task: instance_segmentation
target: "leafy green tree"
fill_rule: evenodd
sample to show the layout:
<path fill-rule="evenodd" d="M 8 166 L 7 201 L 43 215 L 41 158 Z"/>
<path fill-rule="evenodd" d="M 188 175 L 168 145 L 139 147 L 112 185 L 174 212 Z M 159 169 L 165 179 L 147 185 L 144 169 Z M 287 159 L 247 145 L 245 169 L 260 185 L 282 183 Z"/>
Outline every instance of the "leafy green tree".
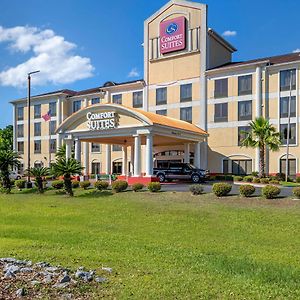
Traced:
<path fill-rule="evenodd" d="M 0 150 L 13 150 L 13 127 L 14 126 L 10 125 L 3 129 L 0 129 Z"/>
<path fill-rule="evenodd" d="M 270 124 L 268 120 L 263 117 L 260 117 L 250 122 L 250 132 L 244 132 L 245 138 L 241 142 L 241 147 L 252 148 L 259 148 L 259 176 L 262 177 L 265 175 L 265 155 L 267 146 L 271 151 L 278 151 L 281 144 L 280 133 L 276 131 L 276 128 Z"/>
<path fill-rule="evenodd" d="M 44 191 L 43 181 L 45 176 L 47 176 L 51 173 L 50 172 L 48 167 L 33 167 L 29 169 L 29 171 L 27 169 L 27 175 L 28 173 L 32 176 L 35 177 L 35 182 L 39 193 L 43 193 Z"/>
<path fill-rule="evenodd" d="M 57 151 L 55 155 L 56 156 L 56 160 L 57 159 L 65 158 L 66 156 L 66 144 L 63 144 Z M 71 157 L 74 158 L 74 151 L 73 146 L 71 152 Z"/>
<path fill-rule="evenodd" d="M 6 193 L 10 193 L 11 189 L 10 171 L 20 166 L 20 162 L 19 159 L 20 157 L 18 153 L 14 151 L 10 150 L 2 150 L 4 149 L 0 150 L 0 178 L 2 183 L 3 189 L 4 189 Z"/>
<path fill-rule="evenodd" d="M 52 170 L 55 176 L 63 176 L 64 180 L 64 185 L 66 193 L 70 196 L 73 196 L 72 184 L 71 180 L 71 176 L 75 175 L 80 174 L 83 168 L 80 163 L 75 159 L 71 157 L 71 158 L 67 159 L 64 157 L 57 159 L 57 160 L 52 166 Z"/>

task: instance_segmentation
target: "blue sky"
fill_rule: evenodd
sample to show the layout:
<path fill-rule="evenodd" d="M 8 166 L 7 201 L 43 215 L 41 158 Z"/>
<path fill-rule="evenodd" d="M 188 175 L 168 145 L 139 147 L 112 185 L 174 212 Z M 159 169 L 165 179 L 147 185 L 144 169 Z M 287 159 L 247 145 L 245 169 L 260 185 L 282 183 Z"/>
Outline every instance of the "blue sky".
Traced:
<path fill-rule="evenodd" d="M 24 82 L 22 70 L 40 63 L 42 72 L 33 88 L 33 94 L 65 88 L 79 90 L 98 86 L 109 80 L 118 82 L 141 78 L 143 71 L 143 50 L 141 45 L 143 41 L 143 21 L 168 1 L 160 0 L 136 0 L 126 1 L 122 0 L 106 1 L 53 0 L 49 1 L 28 0 L 24 1 L 12 0 L 1 0 L 0 31 L 0 95 L 1 107 L 0 128 L 12 123 L 12 110 L 9 100 L 26 96 L 26 88 L 22 86 Z M 253 1 L 239 0 L 209 0 L 201 2 L 208 4 L 208 25 L 221 34 L 229 30 L 227 38 L 239 51 L 234 55 L 234 60 L 243 60 L 292 52 L 300 47 L 300 20 L 298 15 L 300 10 L 300 2 L 291 0 L 280 1 L 276 0 Z M 64 73 L 60 72 L 56 65 L 64 66 Z"/>

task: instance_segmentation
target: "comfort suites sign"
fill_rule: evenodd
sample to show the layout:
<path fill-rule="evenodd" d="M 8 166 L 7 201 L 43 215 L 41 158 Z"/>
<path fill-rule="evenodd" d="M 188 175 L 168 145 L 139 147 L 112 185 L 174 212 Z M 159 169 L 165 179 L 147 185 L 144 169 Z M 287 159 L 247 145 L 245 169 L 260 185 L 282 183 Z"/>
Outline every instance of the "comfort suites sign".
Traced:
<path fill-rule="evenodd" d="M 186 48 L 186 21 L 185 17 L 178 17 L 160 23 L 160 51 L 163 55 L 164 54 L 177 51 L 182 50 Z"/>
<path fill-rule="evenodd" d="M 118 118 L 118 114 L 114 112 L 103 112 L 95 113 L 89 112 L 86 114 L 87 122 L 87 128 L 90 130 L 106 130 L 114 128 L 116 128 L 118 124 L 117 120 Z"/>

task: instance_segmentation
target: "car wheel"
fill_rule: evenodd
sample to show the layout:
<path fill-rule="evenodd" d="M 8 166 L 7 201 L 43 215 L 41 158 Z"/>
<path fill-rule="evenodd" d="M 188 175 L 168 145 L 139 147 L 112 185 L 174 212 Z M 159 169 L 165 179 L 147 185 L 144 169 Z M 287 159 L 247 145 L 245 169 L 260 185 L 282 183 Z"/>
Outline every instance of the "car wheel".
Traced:
<path fill-rule="evenodd" d="M 157 176 L 159 180 L 160 183 L 163 183 L 165 180 L 165 175 L 163 174 L 158 174 Z"/>
<path fill-rule="evenodd" d="M 194 176 L 193 174 L 191 178 L 193 183 L 199 183 L 201 180 L 200 176 L 196 174 L 194 174 Z"/>
<path fill-rule="evenodd" d="M 22 177 L 18 176 L 17 175 L 16 180 L 20 180 L 21 178 Z"/>

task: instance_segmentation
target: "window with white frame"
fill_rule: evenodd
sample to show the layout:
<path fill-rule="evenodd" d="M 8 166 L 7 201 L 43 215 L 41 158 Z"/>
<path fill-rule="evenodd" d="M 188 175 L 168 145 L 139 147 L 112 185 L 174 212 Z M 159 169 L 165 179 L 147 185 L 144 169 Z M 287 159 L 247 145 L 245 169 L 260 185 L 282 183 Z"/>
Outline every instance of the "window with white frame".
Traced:
<path fill-rule="evenodd" d="M 167 88 L 165 87 L 161 88 L 157 88 L 156 91 L 156 105 L 160 105 L 167 104 Z"/>
<path fill-rule="evenodd" d="M 24 125 L 22 124 L 18 124 L 17 127 L 17 137 L 19 138 L 24 137 Z"/>
<path fill-rule="evenodd" d="M 243 141 L 247 136 L 247 134 L 251 131 L 251 127 L 249 126 L 242 126 L 238 127 L 238 146 L 241 146 Z"/>
<path fill-rule="evenodd" d="M 289 137 L 289 144 L 296 144 L 296 125 L 295 123 L 291 123 L 290 126 L 289 135 L 288 132 L 288 124 L 282 124 L 280 125 L 280 129 L 281 141 L 283 145 L 285 145 L 287 144 L 287 140 Z"/>
<path fill-rule="evenodd" d="M 37 122 L 35 123 L 34 124 L 34 136 L 41 136 L 41 122 Z"/>
<path fill-rule="evenodd" d="M 112 96 L 112 103 L 122 105 L 122 94 L 116 94 Z"/>
<path fill-rule="evenodd" d="M 184 84 L 180 86 L 180 102 L 183 102 L 192 101 L 192 85 L 191 83 L 189 84 Z"/>
<path fill-rule="evenodd" d="M 24 120 L 24 107 L 17 107 L 17 121 L 21 121 Z"/>
<path fill-rule="evenodd" d="M 290 97 L 281 97 L 280 100 L 280 117 L 282 118 L 286 118 L 288 117 L 289 105 L 290 105 L 290 117 L 296 117 L 296 97 L 294 96 L 292 96 L 290 100 Z M 289 103 L 290 101 L 290 104 Z"/>
<path fill-rule="evenodd" d="M 167 114 L 167 109 L 163 109 L 161 110 L 156 110 L 156 114 L 164 116 L 168 115 Z"/>
<path fill-rule="evenodd" d="M 74 113 L 80 110 L 81 109 L 82 101 L 80 100 L 77 100 L 73 101 L 73 113 Z"/>
<path fill-rule="evenodd" d="M 22 141 L 23 142 L 18 142 L 17 145 L 17 150 L 19 154 L 24 154 L 24 142 Z"/>
<path fill-rule="evenodd" d="M 92 105 L 99 104 L 100 103 L 100 99 L 98 96 L 97 98 L 93 98 L 91 99 L 91 103 Z"/>
<path fill-rule="evenodd" d="M 252 100 L 247 100 L 249 101 L 242 101 L 238 102 L 238 119 L 239 121 L 246 120 L 252 120 Z"/>
<path fill-rule="evenodd" d="M 214 106 L 214 111 L 215 109 L 214 116 L 214 122 L 227 122 L 228 120 L 228 103 L 216 103 Z"/>
<path fill-rule="evenodd" d="M 50 102 L 49 105 L 49 109 L 51 117 L 55 117 L 57 114 L 57 107 L 56 102 Z"/>
<path fill-rule="evenodd" d="M 56 153 L 57 147 L 57 143 L 56 139 L 50 139 L 50 153 Z"/>
<path fill-rule="evenodd" d="M 49 129 L 50 135 L 54 135 L 56 130 L 56 121 L 50 121 L 49 124 L 50 128 Z"/>
<path fill-rule="evenodd" d="M 290 90 L 290 86 L 294 91 L 296 88 L 296 69 L 291 69 L 287 70 L 284 70 L 280 71 L 280 91 L 286 91 Z"/>
<path fill-rule="evenodd" d="M 41 104 L 38 104 L 34 105 L 34 119 L 42 118 L 41 117 Z"/>
<path fill-rule="evenodd" d="M 35 140 L 34 143 L 34 153 L 36 154 L 40 154 L 41 152 L 41 140 Z"/>
<path fill-rule="evenodd" d="M 228 97 L 228 78 L 222 78 L 224 79 L 219 79 L 215 80 L 214 98 L 223 98 Z"/>
<path fill-rule="evenodd" d="M 133 92 L 133 107 L 136 108 L 142 108 L 143 106 L 143 91 L 139 91 L 137 92 Z"/>
<path fill-rule="evenodd" d="M 252 94 L 252 75 L 245 75 L 243 76 L 239 76 L 238 79 L 238 94 L 239 96 L 243 95 L 247 95 Z"/>
<path fill-rule="evenodd" d="M 180 108 L 180 120 L 182 120 L 187 122 L 192 123 L 192 107 L 183 107 L 185 108 Z"/>
<path fill-rule="evenodd" d="M 97 143 L 91 143 L 91 152 L 96 153 L 102 152 L 101 151 L 101 145 Z"/>

